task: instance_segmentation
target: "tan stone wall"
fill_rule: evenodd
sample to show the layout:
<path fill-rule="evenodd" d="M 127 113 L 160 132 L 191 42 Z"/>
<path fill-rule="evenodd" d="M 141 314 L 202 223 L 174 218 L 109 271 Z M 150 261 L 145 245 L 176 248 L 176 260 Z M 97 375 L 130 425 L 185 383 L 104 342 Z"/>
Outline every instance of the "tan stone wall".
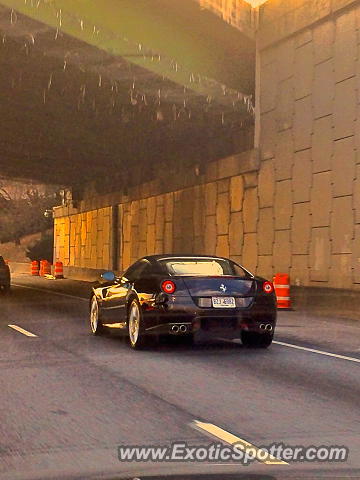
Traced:
<path fill-rule="evenodd" d="M 262 19 L 272 25 L 261 32 L 262 44 L 276 42 L 281 36 L 286 37 L 261 51 L 261 151 L 262 165 L 259 177 L 260 207 L 259 213 L 258 244 L 259 251 L 258 266 L 266 264 L 261 255 L 271 255 L 265 236 L 270 243 L 274 241 L 272 256 L 272 271 L 282 270 L 290 272 L 294 283 L 296 279 L 305 285 L 318 285 L 356 289 L 360 282 L 359 275 L 360 253 L 359 244 L 360 203 L 359 184 L 360 166 L 360 109 L 358 104 L 360 99 L 360 2 L 338 1 L 310 2 L 306 1 L 292 2 L 279 0 L 264 5 Z M 292 35 L 297 28 L 305 25 L 306 29 Z M 323 19 L 311 25 L 313 21 Z"/>
<path fill-rule="evenodd" d="M 259 37 L 260 45 L 263 48 L 295 33 L 300 32 L 300 37 L 302 40 L 308 37 L 309 33 L 306 28 L 315 23 L 320 21 L 326 17 L 334 16 L 347 7 L 359 4 L 358 0 L 269 0 L 260 8 L 260 33 Z M 331 45 L 327 43 L 323 45 L 325 49 Z M 322 53 L 318 52 L 319 56 Z"/>
<path fill-rule="evenodd" d="M 111 259 L 112 229 L 111 221 L 112 223 L 111 207 L 99 209 L 55 219 L 54 233 L 55 237 L 54 246 L 54 261 L 62 261 L 65 266 L 72 266 L 88 268 L 107 269 L 112 268 Z"/>
<path fill-rule="evenodd" d="M 259 162 L 258 152 L 253 150 L 207 164 L 205 171 L 198 175 L 194 174 L 183 179 L 175 177 L 177 184 L 183 183 L 184 187 L 169 192 L 169 183 L 173 186 L 172 173 L 168 172 L 169 182 L 162 184 L 145 184 L 131 190 L 126 197 L 119 192 L 112 195 L 98 196 L 82 201 L 77 209 L 72 206 L 57 207 L 54 211 L 55 215 L 55 259 L 63 261 L 66 266 L 93 268 L 112 268 L 113 249 L 118 248 L 119 270 L 123 270 L 131 263 L 143 255 L 157 253 L 205 253 L 229 256 L 241 262 L 244 242 L 246 246 L 246 260 L 249 267 L 255 269 L 257 265 L 257 248 L 253 241 L 257 225 L 258 195 L 257 190 Z M 118 216 L 117 246 L 112 244 L 113 234 L 112 218 L 117 209 Z"/>
<path fill-rule="evenodd" d="M 257 174 L 253 172 L 236 175 L 223 178 L 225 172 L 234 172 L 234 163 L 224 159 L 217 164 L 225 168 L 216 174 L 217 180 L 170 192 L 125 202 L 120 205 L 64 216 L 58 213 L 55 223 L 55 259 L 63 261 L 66 266 L 93 268 L 111 268 L 112 208 L 118 208 L 119 224 L 118 230 L 119 260 L 118 270 L 123 270 L 137 259 L 147 254 L 166 253 L 204 253 L 230 257 L 241 263 L 243 256 L 247 266 L 254 271 L 257 267 L 257 243 L 258 203 Z M 267 273 L 272 274 L 269 268 Z"/>
<path fill-rule="evenodd" d="M 229 256 L 257 274 L 270 278 L 277 272 L 291 273 L 292 282 L 304 285 L 323 285 L 344 288 L 356 288 L 356 282 L 360 282 L 359 257 L 360 222 L 354 226 L 352 215 L 357 196 L 349 195 L 334 196 L 333 170 L 313 173 L 312 162 L 308 149 L 300 152 L 299 166 L 296 167 L 296 152 L 293 152 L 290 171 L 284 174 L 274 156 L 263 160 L 260 172 L 249 172 L 175 191 L 124 202 L 119 205 L 55 218 L 55 258 L 63 261 L 65 265 L 92 268 L 112 268 L 112 209 L 118 209 L 119 220 L 118 241 L 119 271 L 123 270 L 134 261 L 144 255 L 159 253 L 202 253 Z"/>
<path fill-rule="evenodd" d="M 231 256 L 235 259 L 241 260 L 244 227 L 242 211 L 244 192 L 244 177 L 240 175 L 229 178 L 177 191 L 130 202 L 120 206 L 120 213 L 122 220 L 122 244 L 120 269 L 124 269 L 132 262 L 143 255 L 161 253 L 204 253 Z"/>

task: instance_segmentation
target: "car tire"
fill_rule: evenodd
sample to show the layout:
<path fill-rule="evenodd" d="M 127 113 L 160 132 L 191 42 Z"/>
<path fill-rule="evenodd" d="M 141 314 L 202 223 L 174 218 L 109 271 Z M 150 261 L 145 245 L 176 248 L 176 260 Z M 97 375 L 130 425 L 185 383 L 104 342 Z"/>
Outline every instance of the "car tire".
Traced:
<path fill-rule="evenodd" d="M 273 334 L 267 333 L 261 335 L 262 338 L 259 339 L 259 345 L 257 345 L 261 348 L 267 348 L 272 344 L 273 338 Z"/>
<path fill-rule="evenodd" d="M 194 342 L 194 334 L 192 333 L 179 337 L 179 340 L 182 345 L 189 346 L 193 346 Z"/>
<path fill-rule="evenodd" d="M 129 343 L 130 347 L 135 350 L 139 350 L 145 348 L 148 344 L 148 338 L 144 332 L 143 318 L 140 305 L 137 299 L 133 299 L 130 303 L 128 309 L 127 320 Z"/>
<path fill-rule="evenodd" d="M 91 297 L 90 308 L 90 325 L 91 333 L 96 336 L 101 336 L 104 332 L 104 328 L 100 318 L 99 306 L 95 295 Z"/>
<path fill-rule="evenodd" d="M 260 334 L 255 332 L 242 331 L 241 334 L 241 341 L 243 345 L 243 346 L 253 348 L 268 348 L 271 344 L 273 340 L 273 334 L 267 333 Z"/>

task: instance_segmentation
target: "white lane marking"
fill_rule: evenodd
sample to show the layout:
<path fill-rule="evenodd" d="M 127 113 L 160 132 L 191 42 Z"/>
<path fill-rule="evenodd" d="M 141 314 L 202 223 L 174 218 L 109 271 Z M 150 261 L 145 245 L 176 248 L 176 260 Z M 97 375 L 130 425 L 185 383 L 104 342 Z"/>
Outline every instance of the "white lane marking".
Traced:
<path fill-rule="evenodd" d="M 16 325 L 8 325 L 8 327 L 13 329 L 14 330 L 19 331 L 17 332 L 21 333 L 26 336 L 31 337 L 36 337 L 38 336 Z"/>
<path fill-rule="evenodd" d="M 336 358 L 344 360 L 351 361 L 356 363 L 360 363 L 360 359 L 354 357 L 350 357 L 319 350 L 306 347 L 304 347 L 296 345 L 278 341 L 273 341 L 273 343 L 279 345 L 287 347 L 305 351 L 322 355 Z"/>
<path fill-rule="evenodd" d="M 59 292 L 53 291 L 51 290 L 38 288 L 14 283 L 11 284 L 15 286 L 21 288 L 30 289 L 36 291 L 38 291 L 43 293 L 45 292 L 50 294 L 78 300 L 89 302 L 89 299 Z"/>
<path fill-rule="evenodd" d="M 360 359 L 353 357 L 345 356 L 315 349 L 310 348 L 297 345 L 293 344 L 289 344 L 284 342 L 274 340 L 272 343 L 287 347 L 305 351 L 331 357 L 338 358 L 344 360 L 351 361 L 356 363 L 360 363 Z M 218 340 L 220 340 L 228 343 L 232 343 L 241 344 L 241 341 L 238 339 L 231 340 L 224 338 L 218 337 Z"/>
<path fill-rule="evenodd" d="M 279 465 L 288 465 L 288 463 L 277 458 L 271 455 L 267 451 L 263 450 L 227 431 L 215 425 L 210 423 L 206 423 L 194 420 L 191 425 L 195 429 L 204 431 L 213 436 L 231 445 L 236 445 L 242 448 L 244 452 L 251 450 L 251 451 L 256 453 L 256 459 L 262 463 L 266 464 Z"/>

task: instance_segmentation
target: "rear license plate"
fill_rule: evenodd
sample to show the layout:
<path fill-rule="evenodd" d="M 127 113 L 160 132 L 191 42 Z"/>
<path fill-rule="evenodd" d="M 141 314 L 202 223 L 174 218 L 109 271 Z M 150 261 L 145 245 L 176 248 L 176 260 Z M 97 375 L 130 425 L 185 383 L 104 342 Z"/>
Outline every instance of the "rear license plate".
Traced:
<path fill-rule="evenodd" d="M 235 298 L 233 297 L 212 297 L 212 304 L 214 308 L 234 308 L 236 307 Z"/>

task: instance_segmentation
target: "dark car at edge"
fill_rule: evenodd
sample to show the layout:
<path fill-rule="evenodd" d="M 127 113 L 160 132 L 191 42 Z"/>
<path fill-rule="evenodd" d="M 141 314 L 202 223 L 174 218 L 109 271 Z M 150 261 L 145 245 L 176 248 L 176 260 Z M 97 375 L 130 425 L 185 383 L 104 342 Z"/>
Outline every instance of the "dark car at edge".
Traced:
<path fill-rule="evenodd" d="M 6 263 L 2 256 L 0 256 L 0 291 L 7 292 L 10 290 L 11 280 L 10 269 L 8 265 Z"/>
<path fill-rule="evenodd" d="M 253 275 L 243 267 L 224 257 L 193 255 L 154 255 L 142 258 L 129 267 L 120 277 L 111 272 L 107 272 L 102 275 L 102 281 L 94 286 L 90 301 L 90 322 L 91 330 L 94 335 L 100 335 L 108 328 L 117 328 L 129 337 L 129 343 L 132 348 L 138 349 L 157 339 L 161 336 L 178 336 L 191 343 L 198 332 L 206 332 L 211 335 L 229 338 L 240 338 L 244 346 L 266 348 L 272 343 L 276 322 L 276 299 L 272 283 L 263 278 Z"/>

